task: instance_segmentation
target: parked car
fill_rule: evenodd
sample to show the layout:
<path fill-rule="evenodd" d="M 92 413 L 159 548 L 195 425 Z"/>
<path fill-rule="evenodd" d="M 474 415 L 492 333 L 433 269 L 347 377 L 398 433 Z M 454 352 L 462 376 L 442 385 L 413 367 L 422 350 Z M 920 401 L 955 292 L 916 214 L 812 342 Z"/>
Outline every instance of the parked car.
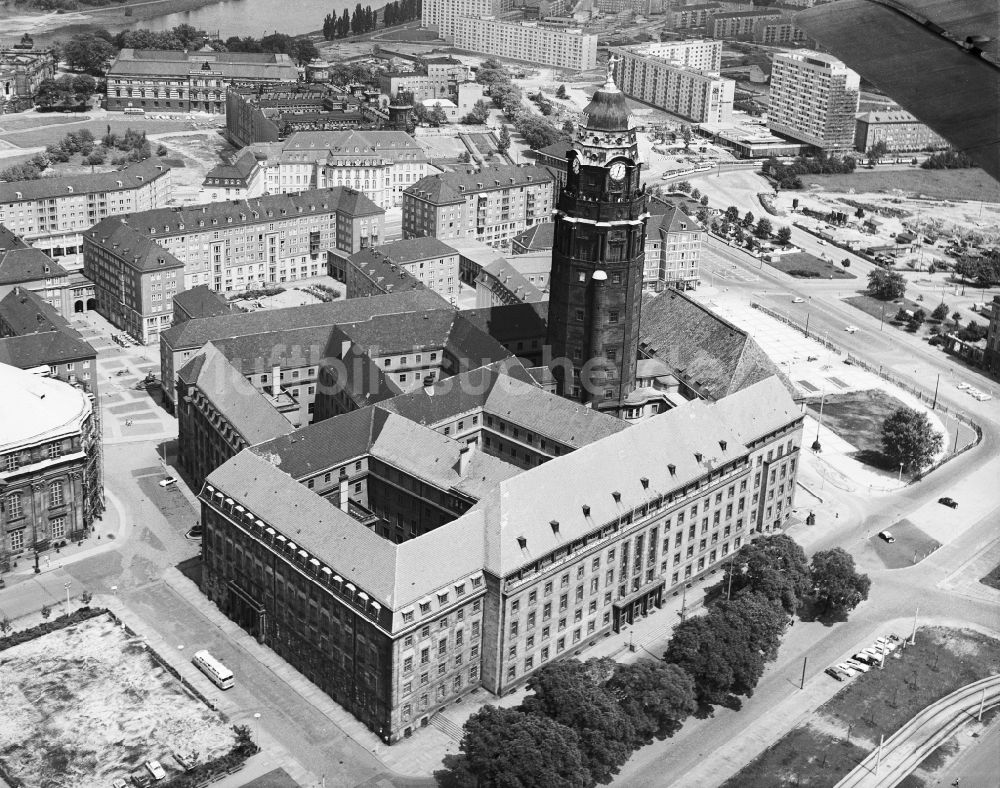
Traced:
<path fill-rule="evenodd" d="M 877 665 L 880 661 L 879 657 L 864 650 L 862 650 L 854 654 L 852 659 L 859 662 L 869 665 Z"/>
<path fill-rule="evenodd" d="M 144 763 L 146 769 L 147 769 L 154 780 L 161 780 L 166 777 L 166 773 L 158 760 L 149 760 Z"/>
<path fill-rule="evenodd" d="M 836 668 L 851 677 L 855 676 L 859 671 L 855 670 L 845 663 L 840 663 L 836 665 Z"/>
<path fill-rule="evenodd" d="M 159 486 L 166 488 L 171 485 L 177 484 L 177 478 L 172 476 L 167 476 L 159 482 Z"/>
<path fill-rule="evenodd" d="M 857 326 L 852 325 L 848 325 L 847 327 L 846 325 L 844 330 L 851 334 L 855 333 L 859 330 Z"/>
<path fill-rule="evenodd" d="M 845 676 L 839 671 L 834 667 L 828 667 L 824 672 L 839 682 L 843 682 L 845 680 Z"/>
<path fill-rule="evenodd" d="M 804 302 L 804 298 L 800 297 L 795 297 L 792 299 L 792 303 L 802 303 Z"/>
<path fill-rule="evenodd" d="M 953 498 L 945 496 L 938 499 L 938 503 L 946 506 L 953 509 L 957 509 L 958 503 Z"/>
<path fill-rule="evenodd" d="M 865 662 L 858 660 L 851 659 L 846 661 L 845 660 L 845 664 L 855 670 L 865 673 L 870 670 L 870 666 Z"/>
<path fill-rule="evenodd" d="M 882 531 L 877 535 L 887 543 L 892 543 L 895 541 L 895 537 L 888 531 Z"/>

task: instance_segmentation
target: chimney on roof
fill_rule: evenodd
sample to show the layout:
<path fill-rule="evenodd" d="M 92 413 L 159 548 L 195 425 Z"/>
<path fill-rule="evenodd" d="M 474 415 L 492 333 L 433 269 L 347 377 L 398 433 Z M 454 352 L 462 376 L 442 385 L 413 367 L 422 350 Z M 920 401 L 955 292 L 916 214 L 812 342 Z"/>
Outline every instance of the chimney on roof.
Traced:
<path fill-rule="evenodd" d="M 522 536 L 518 536 L 517 541 L 518 545 L 521 550 L 525 550 L 527 547 L 527 541 L 526 537 Z"/>
<path fill-rule="evenodd" d="M 722 451 L 726 451 L 727 445 L 727 441 L 725 440 L 719 440 L 719 445 Z"/>
<path fill-rule="evenodd" d="M 671 463 L 672 464 L 668 464 L 668 470 L 671 476 L 674 476 L 676 473 L 676 467 L 675 465 Z"/>
<path fill-rule="evenodd" d="M 703 459 L 703 454 L 700 452 L 695 452 L 695 454 L 694 455 L 697 463 L 701 463 Z"/>
<path fill-rule="evenodd" d="M 559 522 L 556 520 L 550 520 L 550 526 L 552 530 L 553 534 L 558 535 L 559 533 Z"/>
<path fill-rule="evenodd" d="M 649 479 L 646 477 L 641 477 L 640 479 L 643 489 L 648 489 L 649 485 Z"/>
<path fill-rule="evenodd" d="M 589 505 L 584 504 L 582 507 L 583 514 L 585 517 L 589 517 L 591 509 Z"/>
<path fill-rule="evenodd" d="M 467 444 L 459 447 L 459 453 L 458 460 L 455 467 L 456 471 L 460 477 L 466 477 L 473 453 L 473 444 Z"/>
<path fill-rule="evenodd" d="M 621 499 L 621 495 L 620 491 L 612 491 L 612 495 L 615 501 L 620 503 Z"/>

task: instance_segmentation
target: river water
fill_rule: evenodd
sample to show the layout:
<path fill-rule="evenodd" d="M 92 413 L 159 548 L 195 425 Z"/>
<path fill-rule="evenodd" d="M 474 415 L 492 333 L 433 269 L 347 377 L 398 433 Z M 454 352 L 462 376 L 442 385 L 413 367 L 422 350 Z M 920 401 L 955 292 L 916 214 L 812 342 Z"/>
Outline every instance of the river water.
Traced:
<path fill-rule="evenodd" d="M 212 32 L 218 31 L 223 40 L 231 36 L 252 36 L 258 38 L 274 32 L 297 35 L 321 29 L 324 17 L 329 13 L 336 12 L 339 16 L 345 8 L 353 10 L 358 0 L 227 0 L 193 10 L 140 20 L 122 25 L 118 20 L 106 26 L 112 30 L 142 28 L 159 31 L 166 30 L 183 23 L 189 24 L 197 29 Z M 366 0 L 361 6 L 381 7 L 385 1 Z"/>

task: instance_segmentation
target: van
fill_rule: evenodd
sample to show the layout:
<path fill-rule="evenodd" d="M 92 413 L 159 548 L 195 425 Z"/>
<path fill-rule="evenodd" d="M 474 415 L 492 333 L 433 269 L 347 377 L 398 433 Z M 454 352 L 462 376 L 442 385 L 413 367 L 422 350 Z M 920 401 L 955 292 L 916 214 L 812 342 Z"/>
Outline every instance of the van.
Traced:
<path fill-rule="evenodd" d="M 214 683 L 223 690 L 228 689 L 234 686 L 234 677 L 232 671 L 225 667 L 222 663 L 217 660 L 206 650 L 202 650 L 195 653 L 192 659 L 193 664 L 197 667 Z"/>

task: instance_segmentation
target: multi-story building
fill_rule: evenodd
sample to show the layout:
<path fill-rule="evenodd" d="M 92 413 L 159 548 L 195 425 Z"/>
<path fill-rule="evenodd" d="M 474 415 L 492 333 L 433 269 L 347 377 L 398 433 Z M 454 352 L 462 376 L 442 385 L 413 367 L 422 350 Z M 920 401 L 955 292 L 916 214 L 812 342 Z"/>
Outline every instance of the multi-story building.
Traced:
<path fill-rule="evenodd" d="M 752 3 L 746 2 L 705 2 L 674 7 L 669 13 L 670 21 L 670 28 L 674 30 L 682 30 L 708 28 L 713 17 L 720 14 L 753 9 Z"/>
<path fill-rule="evenodd" d="M 1000 296 L 994 296 L 993 300 L 990 305 L 989 321 L 987 329 L 986 344 L 983 357 L 983 367 L 991 374 L 1000 378 Z"/>
<path fill-rule="evenodd" d="M 691 69 L 718 73 L 721 67 L 722 41 L 695 38 L 691 39 L 653 42 L 634 47 L 615 48 L 613 54 L 621 58 L 630 53 L 656 58 Z"/>
<path fill-rule="evenodd" d="M 459 19 L 466 17 L 473 18 L 488 16 L 496 16 L 511 10 L 513 6 L 513 0 L 427 0 L 422 6 L 421 26 L 437 32 L 445 41 L 453 42 Z"/>
<path fill-rule="evenodd" d="M 333 248 L 352 253 L 379 242 L 385 213 L 357 191 L 341 187 L 262 197 L 254 200 L 221 202 L 111 217 L 93 226 L 84 237 L 85 273 L 95 283 L 98 310 L 114 324 L 145 344 L 172 324 L 173 296 L 185 289 L 203 284 L 219 292 L 232 292 L 326 274 L 326 250 Z"/>
<path fill-rule="evenodd" d="M 635 125 L 623 93 L 615 85 L 609 74 L 608 82 L 594 94 L 578 127 L 569 159 L 567 179 L 553 213 L 555 222 L 549 295 L 548 340 L 554 358 L 560 361 L 552 370 L 560 394 L 612 412 L 622 411 L 635 384 L 643 278 L 647 196 L 641 185 Z"/>
<path fill-rule="evenodd" d="M 381 252 L 385 247 L 364 249 L 347 257 L 344 263 L 344 279 L 346 287 L 346 298 L 351 299 L 386 294 L 406 290 L 425 289 L 425 284 L 417 279 L 403 266 L 398 265 Z"/>
<path fill-rule="evenodd" d="M 208 171 L 199 193 L 199 202 L 215 202 L 223 200 L 243 200 L 261 196 L 264 192 L 264 171 L 251 149 L 244 149 L 226 162 L 218 164 Z"/>
<path fill-rule="evenodd" d="M 82 268 L 82 234 L 89 227 L 108 216 L 148 210 L 165 206 L 171 195 L 169 168 L 161 159 L 153 158 L 129 165 L 117 171 L 0 183 L 0 223 L 35 247 L 43 251 L 70 271 Z"/>
<path fill-rule="evenodd" d="M 508 260 L 499 259 L 482 268 L 476 280 L 476 309 L 524 303 L 540 303 L 548 300 L 548 283 L 550 275 L 552 258 L 550 252 L 536 252 L 517 255 Z"/>
<path fill-rule="evenodd" d="M 263 187 L 268 194 L 286 193 L 312 188 L 351 187 L 362 193 L 378 206 L 386 208 L 401 204 L 403 192 L 434 169 L 429 164 L 425 153 L 410 135 L 402 131 L 336 131 L 332 132 L 298 132 L 279 144 L 252 146 L 264 172 Z"/>
<path fill-rule="evenodd" d="M 728 11 L 711 16 L 708 26 L 711 37 L 715 39 L 746 40 L 752 40 L 756 23 L 759 19 L 783 15 L 782 9 L 761 7 L 756 9 L 739 11 Z"/>
<path fill-rule="evenodd" d="M 773 378 L 715 404 L 693 402 L 648 420 L 641 429 L 534 388 L 521 377 L 476 369 L 473 380 L 496 375 L 485 399 L 444 383 L 316 424 L 241 452 L 211 474 L 200 494 L 205 532 L 203 591 L 225 614 L 298 669 L 388 743 L 408 736 L 442 707 L 481 687 L 498 695 L 508 694 L 553 660 L 571 656 L 662 606 L 672 591 L 714 570 L 757 533 L 779 528 L 793 505 L 803 418 L 785 388 Z M 532 461 L 511 462 L 496 443 L 524 446 Z M 570 450 L 552 446 L 551 430 L 578 436 Z"/>
<path fill-rule="evenodd" d="M 363 292 L 366 288 L 372 287 L 378 290 L 390 284 L 397 290 L 417 283 L 434 291 L 447 301 L 454 303 L 461 287 L 458 251 L 434 237 L 419 237 L 387 244 L 374 249 L 364 250 L 349 258 L 361 280 L 381 277 L 382 281 L 368 285 L 359 280 L 355 286 L 356 295 L 371 294 Z M 352 297 L 351 276 L 349 272 L 347 281 L 348 287 L 348 297 Z M 412 282 L 398 275 L 403 270 Z"/>
<path fill-rule="evenodd" d="M 34 292 L 61 314 L 70 314 L 72 310 L 69 272 L 40 250 L 30 246 L 18 236 L 0 224 L 0 299 L 15 288 L 24 288 Z"/>
<path fill-rule="evenodd" d="M 112 111 L 136 108 L 153 111 L 182 112 L 201 111 L 220 114 L 226 111 L 227 89 L 232 82 L 266 82 L 297 81 L 298 74 L 295 64 L 287 54 L 259 53 L 153 50 L 125 48 L 118 53 L 107 74 L 107 108 Z"/>
<path fill-rule="evenodd" d="M 948 147 L 948 142 L 910 113 L 902 110 L 868 112 L 857 115 L 855 133 L 854 146 L 857 151 L 864 153 L 880 142 L 884 142 L 889 152 L 911 152 L 938 149 Z"/>
<path fill-rule="evenodd" d="M 456 98 L 459 85 L 470 79 L 470 70 L 468 66 L 455 58 L 447 56 L 420 59 L 420 70 L 400 72 L 390 72 L 379 76 L 379 85 L 381 92 L 395 98 L 401 93 L 410 94 L 412 101 L 419 102 L 426 99 L 441 98 Z"/>
<path fill-rule="evenodd" d="M 68 321 L 33 291 L 15 286 L 0 302 L 0 362 L 28 370 L 47 368 L 47 374 L 97 395 L 99 391 L 99 376 L 96 363 L 96 351 Z"/>
<path fill-rule="evenodd" d="M 500 166 L 478 169 L 471 168 L 427 176 L 404 191 L 402 228 L 404 239 L 432 236 L 446 241 L 451 238 L 472 238 L 493 246 L 505 246 L 513 236 L 536 223 L 548 219 L 552 209 L 552 191 L 553 179 L 546 169 L 539 167 Z"/>
<path fill-rule="evenodd" d="M 721 46 L 721 42 L 696 42 L 697 47 L 679 47 L 676 53 L 661 45 L 653 45 L 652 52 L 667 51 L 667 55 L 649 54 L 645 45 L 615 49 L 615 79 L 621 90 L 631 97 L 699 123 L 728 123 L 732 117 L 735 81 L 721 76 L 716 70 L 680 65 L 680 55 L 691 53 L 692 59 L 702 60 L 715 59 L 715 47 Z"/>
<path fill-rule="evenodd" d="M 802 45 L 815 46 L 815 41 L 808 36 L 806 32 L 795 24 L 792 18 L 785 16 L 780 17 L 761 17 L 755 24 L 753 34 L 753 41 L 764 45 L 777 46 Z"/>
<path fill-rule="evenodd" d="M 40 51 L 29 48 L 24 50 L 16 47 L 9 49 L 0 49 L 0 113 L 17 112 L 31 107 L 35 96 L 41 83 L 46 79 L 54 78 L 56 70 L 56 59 L 51 51 Z"/>
<path fill-rule="evenodd" d="M 598 35 L 580 28 L 569 28 L 550 26 L 537 22 L 510 20 L 488 16 L 466 16 L 458 19 L 455 25 L 454 46 L 459 49 L 490 54 L 505 58 L 530 62 L 578 71 L 588 70 L 597 66 L 597 53 Z"/>
<path fill-rule="evenodd" d="M 176 409 L 175 381 L 178 371 L 211 341 L 216 343 L 233 338 L 271 334 L 272 347 L 287 345 L 280 337 L 303 329 L 329 327 L 335 324 L 369 320 L 375 316 L 403 314 L 409 312 L 439 309 L 446 305 L 438 295 L 427 289 L 407 291 L 361 299 L 339 299 L 331 302 L 273 310 L 260 310 L 247 313 L 240 312 L 184 321 L 160 334 L 160 362 L 163 405 L 172 412 Z"/>
<path fill-rule="evenodd" d="M 92 395 L 62 381 L 0 363 L 0 467 L 0 572 L 9 572 L 16 563 L 34 561 L 37 571 L 39 554 L 89 536 L 95 520 L 104 510 L 101 440 L 98 414 Z"/>
<path fill-rule="evenodd" d="M 231 84 L 226 91 L 226 130 L 229 141 L 239 147 L 256 143 L 277 142 L 298 131 L 342 130 L 360 128 L 376 128 L 381 122 L 380 116 L 363 98 L 339 91 L 327 85 L 298 82 L 240 82 Z"/>
<path fill-rule="evenodd" d="M 696 288 L 700 280 L 700 260 L 704 230 L 697 221 L 677 208 L 669 208 L 665 214 L 654 214 L 649 217 L 646 224 L 644 287 L 658 292 L 668 288 L 686 290 Z"/>
<path fill-rule="evenodd" d="M 768 124 L 772 131 L 810 145 L 828 153 L 841 153 L 853 151 L 855 142 L 855 125 L 859 102 L 860 76 L 839 60 L 828 54 L 807 50 L 798 50 L 776 54 L 773 59 L 768 116 Z"/>
<path fill-rule="evenodd" d="M 228 300 L 221 294 L 211 289 L 206 285 L 198 285 L 178 292 L 173 299 L 173 325 L 194 319 L 220 316 L 242 311 L 239 307 Z"/>

